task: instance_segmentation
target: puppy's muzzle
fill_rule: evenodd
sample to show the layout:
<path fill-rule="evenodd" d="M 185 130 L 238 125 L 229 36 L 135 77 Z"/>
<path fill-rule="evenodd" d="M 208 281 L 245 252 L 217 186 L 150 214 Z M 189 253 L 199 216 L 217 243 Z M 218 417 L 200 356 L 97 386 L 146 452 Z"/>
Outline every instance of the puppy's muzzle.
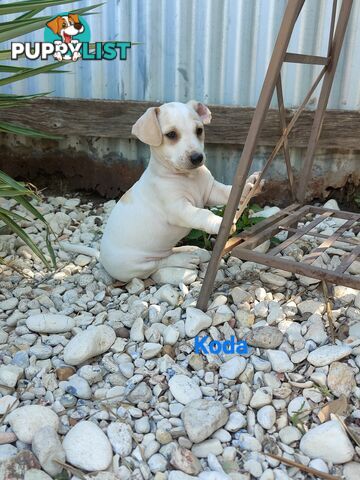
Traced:
<path fill-rule="evenodd" d="M 202 162 L 204 157 L 202 153 L 199 153 L 195 152 L 197 153 L 192 153 L 190 156 L 190 160 L 191 164 L 195 166 L 199 166 Z"/>

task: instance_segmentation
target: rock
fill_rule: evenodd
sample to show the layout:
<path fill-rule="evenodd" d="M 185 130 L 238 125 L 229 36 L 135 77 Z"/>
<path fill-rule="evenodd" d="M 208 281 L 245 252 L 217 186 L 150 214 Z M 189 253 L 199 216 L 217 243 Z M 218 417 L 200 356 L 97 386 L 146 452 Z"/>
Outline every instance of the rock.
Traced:
<path fill-rule="evenodd" d="M 169 472 L 168 480 L 195 480 L 199 477 L 195 477 L 187 474 L 181 471 L 173 470 Z"/>
<path fill-rule="evenodd" d="M 317 458 L 318 459 L 314 459 L 309 462 L 309 467 L 314 468 L 325 473 L 329 473 L 329 469 L 326 463 L 321 459 Z"/>
<path fill-rule="evenodd" d="M 186 473 L 190 475 L 197 475 L 202 469 L 200 462 L 196 456 L 189 450 L 185 448 L 179 447 L 175 447 L 172 451 L 170 459 L 170 463 L 174 468 Z"/>
<path fill-rule="evenodd" d="M 180 297 L 180 293 L 176 290 L 170 285 L 163 285 L 156 293 L 155 291 L 154 297 L 158 299 L 161 302 L 165 302 L 169 305 L 170 305 L 174 307 L 178 305 Z"/>
<path fill-rule="evenodd" d="M 181 283 L 188 285 L 192 283 L 196 280 L 197 276 L 197 270 L 188 269 L 177 267 L 164 267 L 156 271 L 151 277 L 157 284 L 169 284 L 177 286 Z"/>
<path fill-rule="evenodd" d="M 221 454 L 223 450 L 221 443 L 218 439 L 209 439 L 200 443 L 193 445 L 192 450 L 193 453 L 196 457 L 201 458 L 207 458 L 207 455 L 208 456 L 210 452 L 216 456 Z"/>
<path fill-rule="evenodd" d="M 175 375 L 170 379 L 168 383 L 170 391 L 176 400 L 184 405 L 186 405 L 192 401 L 202 398 L 202 393 L 200 387 L 189 377 L 185 375 Z"/>
<path fill-rule="evenodd" d="M 212 325 L 215 326 L 228 322 L 233 318 L 233 313 L 231 309 L 226 305 L 220 305 L 217 309 L 215 313 L 213 318 Z"/>
<path fill-rule="evenodd" d="M 67 462 L 74 466 L 87 471 L 107 470 L 112 460 L 112 448 L 108 439 L 101 429 L 94 423 L 90 421 L 82 421 L 73 426 L 65 436 L 63 441 L 63 445 L 66 455 Z"/>
<path fill-rule="evenodd" d="M 325 306 L 323 302 L 320 302 L 315 300 L 309 299 L 311 300 L 306 300 L 299 303 L 297 306 L 301 314 L 303 315 L 307 313 L 313 314 L 317 314 L 321 315 L 323 314 L 325 310 Z"/>
<path fill-rule="evenodd" d="M 311 407 L 307 400 L 304 396 L 300 396 L 293 398 L 289 403 L 287 408 L 289 417 L 291 417 L 294 415 L 298 415 L 300 419 L 307 417 L 311 411 Z"/>
<path fill-rule="evenodd" d="M 74 365 L 78 365 L 89 359 L 106 352 L 112 345 L 115 341 L 116 337 L 114 330 L 110 327 L 106 325 L 99 325 L 101 326 L 92 327 L 82 332 L 81 332 L 71 339 L 64 349 L 64 360 L 67 364 Z"/>
<path fill-rule="evenodd" d="M 6 311 L 15 309 L 19 302 L 20 301 L 16 298 L 13 297 L 8 299 L 0 301 L 0 310 Z"/>
<path fill-rule="evenodd" d="M 73 367 L 67 366 L 64 366 L 57 368 L 56 371 L 57 378 L 61 381 L 65 381 L 75 373 L 75 369 Z"/>
<path fill-rule="evenodd" d="M 331 420 L 315 427 L 308 431 L 302 438 L 300 444 L 300 450 L 306 455 L 311 458 L 319 458 L 334 464 L 342 464 L 350 461 L 354 455 L 355 451 L 348 437 L 338 421 L 334 420 Z"/>
<path fill-rule="evenodd" d="M 309 353 L 307 360 L 311 365 L 318 367 L 328 365 L 334 362 L 350 355 L 352 351 L 351 347 L 347 345 L 343 344 L 341 345 L 326 345 L 318 348 Z"/>
<path fill-rule="evenodd" d="M 53 314 L 48 313 L 44 314 L 38 314 L 29 316 L 26 322 L 27 327 L 32 331 L 40 333 L 64 333 L 70 331 L 75 325 L 75 320 L 68 316 L 60 314 Z"/>
<path fill-rule="evenodd" d="M 256 438 L 252 436 L 247 433 L 243 433 L 239 435 L 238 447 L 239 446 L 241 450 L 245 450 L 253 452 L 260 452 L 262 451 L 262 447 L 260 442 Z"/>
<path fill-rule="evenodd" d="M 12 457 L 7 460 L 0 463 L 0 480 L 24 480 L 27 471 L 34 469 L 40 469 L 40 465 L 33 453 L 28 450 L 21 450 L 16 456 Z"/>
<path fill-rule="evenodd" d="M 152 473 L 161 472 L 165 472 L 165 471 L 167 467 L 167 461 L 162 454 L 157 453 L 157 454 L 152 455 L 147 461 L 149 468 Z"/>
<path fill-rule="evenodd" d="M 174 326 L 172 325 L 168 325 L 165 329 L 163 333 L 163 337 L 164 345 L 175 345 L 178 340 L 180 333 L 178 329 Z"/>
<path fill-rule="evenodd" d="M 227 410 L 221 402 L 208 400 L 198 399 L 200 400 L 194 400 L 185 406 L 182 412 L 181 417 L 183 421 L 186 432 L 190 440 L 195 443 L 199 443 L 208 438 L 214 432 L 224 425 L 227 422 L 229 414 Z"/>
<path fill-rule="evenodd" d="M 336 200 L 334 199 L 329 199 L 324 203 L 323 208 L 328 209 L 337 210 L 339 211 L 340 209 Z"/>
<path fill-rule="evenodd" d="M 3 444 L 5 445 L 0 444 L 0 463 L 8 459 L 9 458 L 17 455 L 18 451 L 16 447 L 10 444 Z"/>
<path fill-rule="evenodd" d="M 54 461 L 55 459 L 65 463 L 65 452 L 62 446 L 56 431 L 50 426 L 46 426 L 36 431 L 32 441 L 32 449 L 39 461 L 41 466 L 47 473 L 53 477 L 61 473 L 63 467 Z"/>
<path fill-rule="evenodd" d="M 360 463 L 356 462 L 350 462 L 346 464 L 345 463 L 343 470 L 343 475 L 345 479 L 346 480 L 358 480 L 360 477 Z"/>
<path fill-rule="evenodd" d="M 118 422 L 111 422 L 108 426 L 107 431 L 107 435 L 109 439 L 115 453 L 120 455 L 120 457 L 125 457 L 131 454 L 132 448 L 132 432 L 130 427 L 126 424 Z"/>
<path fill-rule="evenodd" d="M 149 342 L 151 343 L 146 343 L 143 345 L 142 354 L 142 358 L 146 359 L 150 359 L 156 356 L 160 353 L 162 349 L 162 345 L 161 344 L 153 343 Z"/>
<path fill-rule="evenodd" d="M 133 278 L 125 287 L 127 291 L 131 294 L 135 295 L 139 295 L 141 293 L 145 290 L 145 285 L 143 281 L 143 280 L 137 278 Z"/>
<path fill-rule="evenodd" d="M 250 406 L 253 408 L 260 408 L 271 403 L 272 399 L 272 393 L 270 388 L 268 387 L 262 387 L 258 389 L 257 389 L 253 395 L 250 402 Z"/>
<path fill-rule="evenodd" d="M 260 478 L 263 472 L 262 466 L 261 463 L 253 459 L 249 459 L 244 462 L 244 467 L 245 471 L 249 472 L 252 476 L 256 478 Z"/>
<path fill-rule="evenodd" d="M 258 410 L 257 415 L 257 420 L 260 425 L 265 429 L 267 430 L 271 429 L 274 425 L 276 420 L 276 412 L 273 406 L 271 405 L 266 405 Z"/>
<path fill-rule="evenodd" d="M 23 368 L 19 367 L 15 365 L 4 365 L 0 366 L 0 385 L 2 385 L 10 388 L 14 388 L 16 385 L 18 381 L 23 375 Z"/>
<path fill-rule="evenodd" d="M 235 317 L 237 321 L 237 326 L 241 328 L 242 327 L 246 327 L 248 328 L 252 326 L 254 322 L 255 318 L 254 314 L 246 310 L 244 310 L 240 309 L 235 312 Z"/>
<path fill-rule="evenodd" d="M 253 217 L 257 218 L 261 217 L 262 218 L 268 218 L 274 215 L 280 211 L 280 208 L 275 206 L 273 207 L 269 207 L 264 209 L 257 212 L 253 212 L 249 215 L 252 219 Z"/>
<path fill-rule="evenodd" d="M 301 432 L 295 427 L 293 426 L 286 426 L 279 431 L 279 435 L 280 439 L 284 444 L 289 445 L 294 442 L 299 441 L 302 436 Z"/>
<path fill-rule="evenodd" d="M 279 275 L 268 272 L 261 272 L 260 275 L 260 279 L 263 283 L 268 284 L 275 287 L 279 287 L 280 288 L 285 286 L 287 282 L 287 279 Z"/>
<path fill-rule="evenodd" d="M 128 395 L 128 400 L 132 403 L 136 404 L 140 402 L 147 402 L 151 400 L 152 396 L 152 392 L 148 385 L 144 382 L 140 382 Z"/>
<path fill-rule="evenodd" d="M 247 422 L 246 418 L 239 412 L 234 412 L 230 413 L 229 418 L 224 428 L 228 431 L 231 432 L 236 432 L 241 429 L 244 428 Z"/>
<path fill-rule="evenodd" d="M 200 310 L 196 308 L 192 307 L 188 307 L 186 310 L 185 332 L 188 337 L 194 337 L 201 331 L 209 327 L 212 323 L 212 319 L 206 314 Z"/>
<path fill-rule="evenodd" d="M 91 389 L 89 383 L 83 378 L 78 375 L 75 374 L 69 378 L 68 383 L 66 388 L 66 392 L 78 398 L 83 399 L 90 399 L 92 395 Z"/>
<path fill-rule="evenodd" d="M 294 365 L 290 360 L 286 352 L 279 350 L 267 350 L 267 355 L 272 367 L 272 369 L 279 373 L 290 372 L 294 369 Z"/>
<path fill-rule="evenodd" d="M 44 472 L 40 470 L 36 469 L 31 469 L 25 472 L 24 480 L 51 480 L 51 477 Z"/>
<path fill-rule="evenodd" d="M 245 302 L 249 302 L 253 301 L 253 298 L 251 294 L 245 290 L 240 287 L 235 287 L 231 290 L 230 294 L 232 298 L 234 304 L 240 304 Z"/>
<path fill-rule="evenodd" d="M 130 339 L 135 342 L 143 342 L 145 337 L 144 334 L 144 323 L 143 319 L 140 317 L 136 319 L 131 327 L 130 332 Z"/>
<path fill-rule="evenodd" d="M 318 344 L 324 343 L 327 339 L 327 334 L 325 330 L 322 318 L 319 314 L 313 314 L 308 318 L 309 327 L 306 333 L 305 338 L 307 340 L 312 340 Z"/>
<path fill-rule="evenodd" d="M 220 366 L 219 372 L 220 376 L 225 378 L 234 380 L 234 379 L 238 378 L 240 374 L 244 371 L 247 362 L 246 361 L 244 357 L 236 356 L 227 361 Z"/>
<path fill-rule="evenodd" d="M 333 362 L 330 366 L 327 381 L 328 386 L 330 390 L 336 397 L 340 397 L 343 393 L 348 398 L 356 386 L 353 369 L 347 365 L 343 363 L 337 362 Z"/>
<path fill-rule="evenodd" d="M 259 326 L 261 327 L 256 327 L 246 334 L 245 339 L 250 346 L 269 349 L 274 349 L 278 347 L 282 342 L 283 338 L 283 334 L 278 328 L 270 326 Z"/>
<path fill-rule="evenodd" d="M 49 407 L 38 405 L 27 405 L 16 409 L 7 415 L 5 421 L 9 423 L 19 440 L 25 443 L 31 443 L 36 432 L 41 428 L 50 426 L 57 432 L 59 425 L 59 419 L 55 412 Z"/>
<path fill-rule="evenodd" d="M 18 406 L 19 402 L 19 400 L 14 396 L 8 395 L 6 395 L 0 398 L 0 415 L 3 415 L 13 410 Z"/>

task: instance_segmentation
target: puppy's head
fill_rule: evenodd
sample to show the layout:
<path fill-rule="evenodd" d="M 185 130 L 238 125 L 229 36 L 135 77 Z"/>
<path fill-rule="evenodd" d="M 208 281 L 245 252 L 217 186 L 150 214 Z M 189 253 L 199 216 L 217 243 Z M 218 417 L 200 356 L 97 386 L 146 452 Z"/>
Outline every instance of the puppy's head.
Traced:
<path fill-rule="evenodd" d="M 70 14 L 67 16 L 59 16 L 48 22 L 47 25 L 54 33 L 62 37 L 66 41 L 70 41 L 72 37 L 84 31 L 84 27 L 80 21 L 78 14 Z"/>
<path fill-rule="evenodd" d="M 199 102 L 192 100 L 185 104 L 183 103 L 174 102 L 165 104 L 160 107 L 150 107 L 134 125 L 132 129 L 132 134 L 142 141 L 150 146 L 155 158 L 170 169 L 181 172 L 192 170 L 201 166 L 205 162 L 204 145 L 204 125 L 209 124 L 211 120 L 211 112 L 205 105 Z"/>

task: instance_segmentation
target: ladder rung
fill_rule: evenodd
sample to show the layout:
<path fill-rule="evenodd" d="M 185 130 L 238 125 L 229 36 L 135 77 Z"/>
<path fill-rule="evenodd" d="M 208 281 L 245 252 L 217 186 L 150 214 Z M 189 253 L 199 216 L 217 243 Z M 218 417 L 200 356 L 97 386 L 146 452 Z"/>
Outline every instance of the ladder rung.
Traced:
<path fill-rule="evenodd" d="M 286 52 L 284 61 L 286 62 L 293 63 L 314 64 L 321 65 L 327 65 L 331 59 L 328 57 L 316 56 L 312 55 L 308 55 L 293 53 L 287 53 Z"/>

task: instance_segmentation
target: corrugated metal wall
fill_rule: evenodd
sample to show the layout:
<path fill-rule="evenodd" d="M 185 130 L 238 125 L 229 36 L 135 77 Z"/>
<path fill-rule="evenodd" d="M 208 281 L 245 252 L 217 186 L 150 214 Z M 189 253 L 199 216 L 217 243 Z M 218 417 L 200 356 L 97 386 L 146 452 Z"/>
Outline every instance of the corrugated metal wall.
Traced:
<path fill-rule="evenodd" d="M 42 75 L 8 87 L 5 92 L 26 94 L 38 92 L 50 92 L 54 96 L 73 98 L 89 98 L 156 101 L 186 101 L 193 98 L 212 104 L 255 106 L 257 101 L 287 0 L 105 0 L 106 4 L 98 9 L 99 14 L 86 17 L 92 32 L 92 41 L 104 41 L 111 40 L 141 42 L 132 48 L 127 61 L 83 61 L 65 67 L 71 72 L 61 75 Z M 360 109 L 360 0 L 355 0 L 346 37 L 329 103 L 329 109 Z M 307 54 L 326 55 L 332 0 L 307 0 L 296 25 L 288 51 Z M 97 161 L 111 163 L 129 160 L 139 165 L 146 164 L 149 155 L 147 148 L 137 142 L 114 139 L 79 139 L 73 138 L 60 142 L 59 147 L 65 151 L 70 146 L 77 151 L 92 155 Z M 299 105 L 321 67 L 287 64 L 283 68 L 283 82 L 285 103 L 288 108 Z M 317 152 L 314 168 L 315 175 L 323 175 L 334 187 L 341 176 L 345 178 L 356 170 L 360 157 L 359 153 L 348 154 L 323 152 Z M 241 152 L 241 147 L 206 146 L 208 165 L 218 180 L 228 183 L 232 180 Z M 284 161 L 279 157 L 267 174 L 276 180 L 285 175 Z M 253 171 L 261 168 L 268 151 L 260 148 L 254 160 Z M 294 149 L 291 153 L 293 165 L 298 172 L 301 168 L 302 150 Z M 43 30 L 23 37 L 23 41 L 43 41 Z M 83 0 L 71 4 L 65 9 L 94 5 L 95 1 Z M 61 8 L 52 8 L 43 13 L 62 13 Z M 318 90 L 310 101 L 310 107 L 316 105 Z M 27 61 L 32 67 L 36 63 Z"/>
<path fill-rule="evenodd" d="M 170 101 L 175 100 L 184 101 L 194 98 L 210 103 L 255 106 L 287 0 L 105 0 L 106 4 L 98 9 L 99 14 L 87 17 L 92 33 L 92 41 L 127 40 L 142 43 L 131 49 L 128 61 L 83 61 L 70 67 L 71 73 L 60 75 L 45 75 L 8 87 L 7 92 L 28 93 L 39 91 L 51 91 L 54 96 L 68 97 Z M 329 108 L 358 109 L 360 105 L 360 27 L 360 0 L 355 0 L 346 39 L 329 104 Z M 322 55 L 326 54 L 332 0 L 307 0 L 297 23 L 288 51 Z M 320 66 L 285 65 L 284 72 L 285 103 L 289 106 L 298 106 Z M 82 0 L 69 5 L 68 9 L 95 4 L 92 0 Z M 23 38 L 31 41 L 44 39 L 42 30 Z M 58 7 L 45 12 L 62 12 Z"/>

